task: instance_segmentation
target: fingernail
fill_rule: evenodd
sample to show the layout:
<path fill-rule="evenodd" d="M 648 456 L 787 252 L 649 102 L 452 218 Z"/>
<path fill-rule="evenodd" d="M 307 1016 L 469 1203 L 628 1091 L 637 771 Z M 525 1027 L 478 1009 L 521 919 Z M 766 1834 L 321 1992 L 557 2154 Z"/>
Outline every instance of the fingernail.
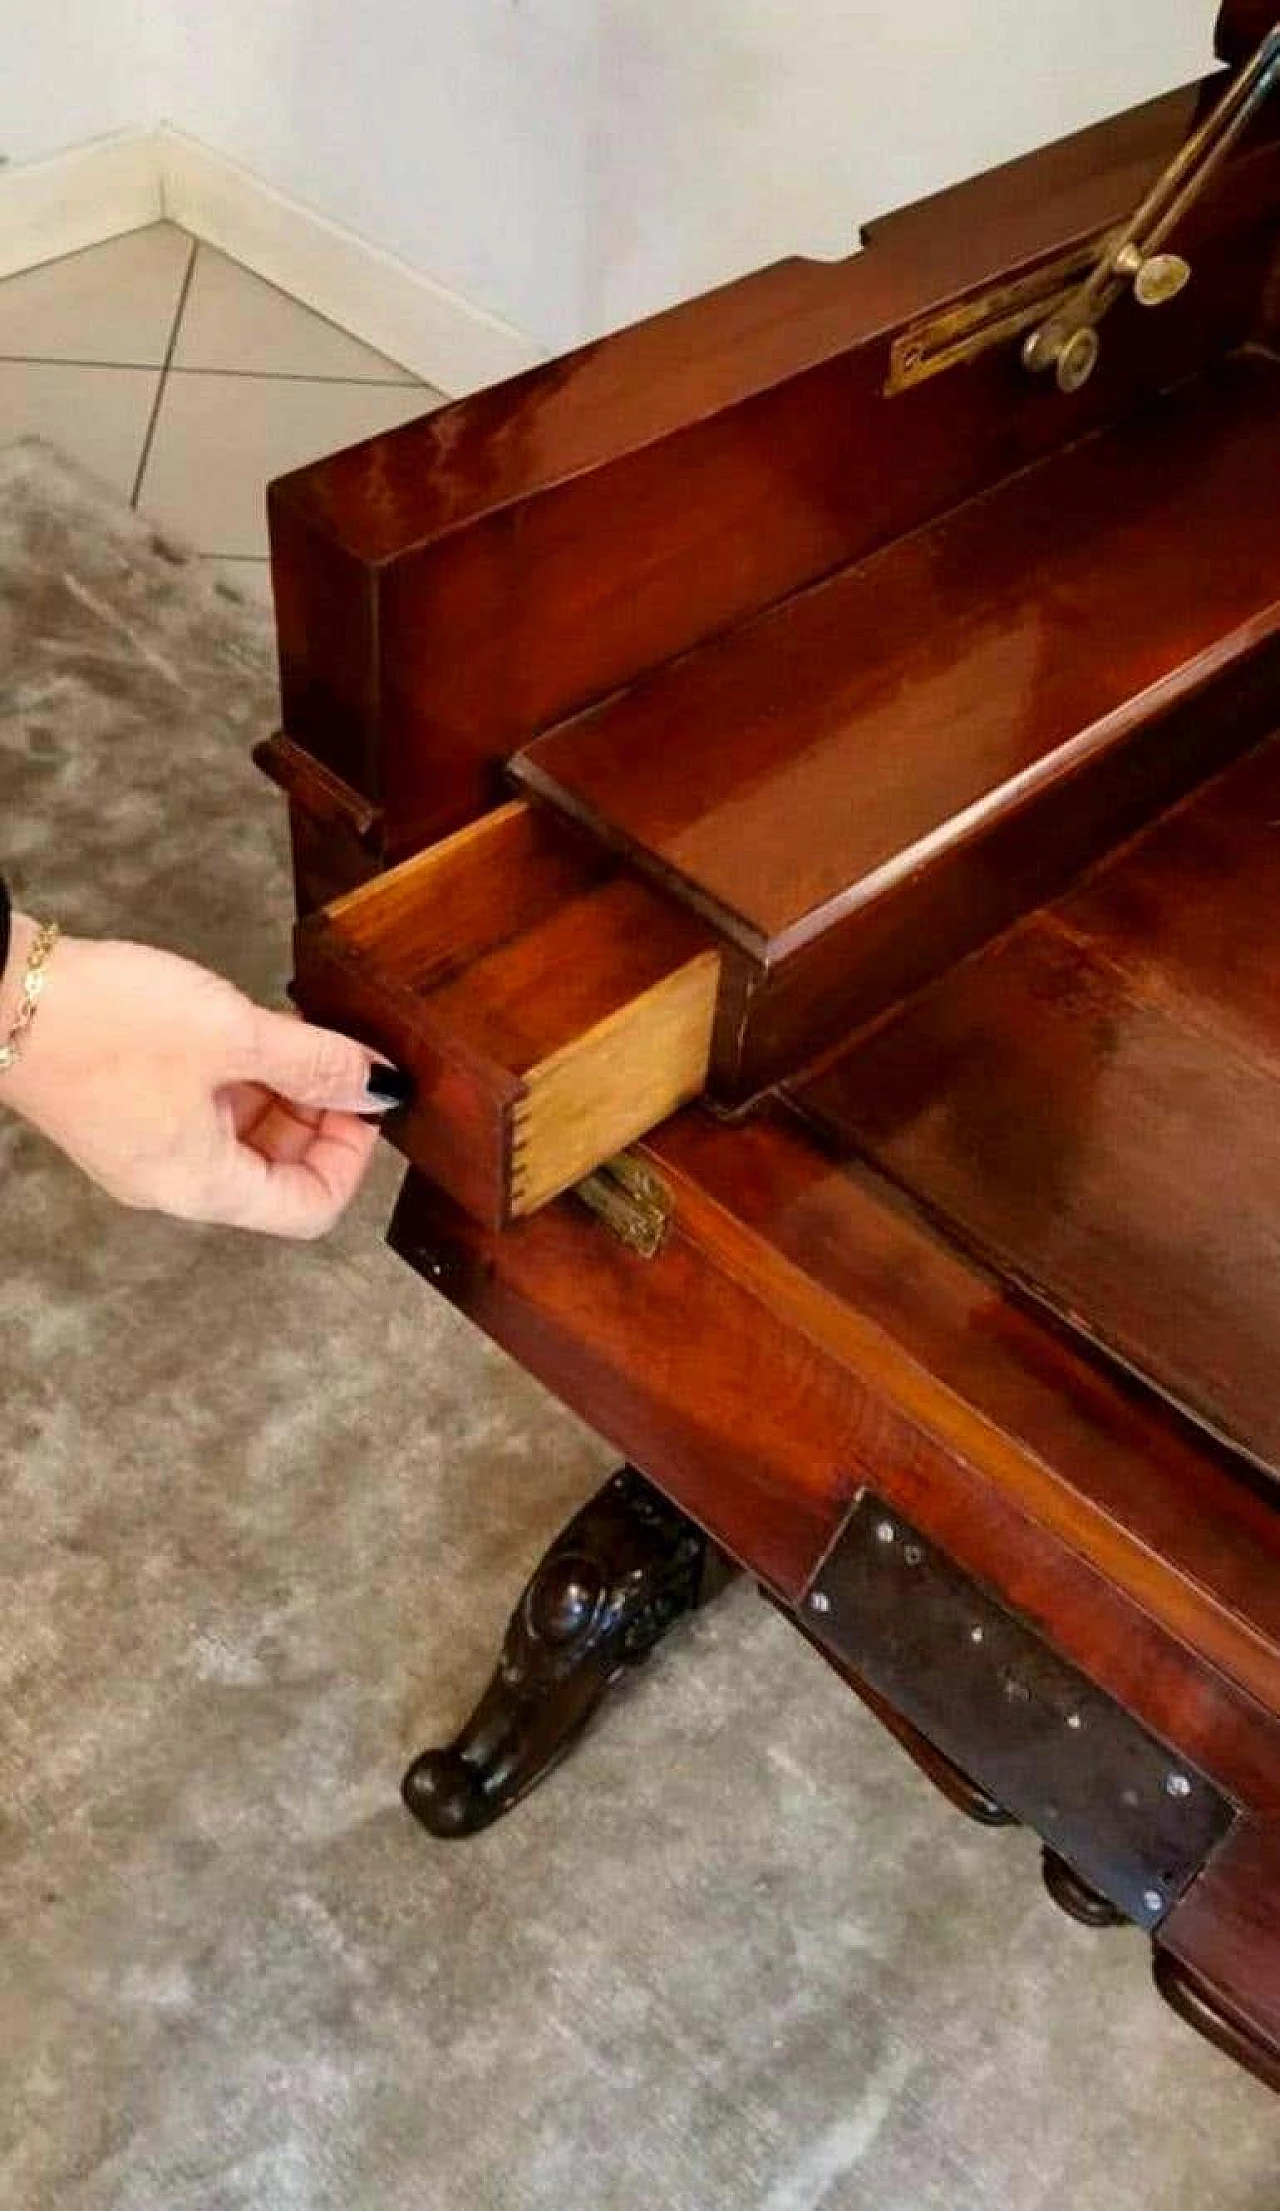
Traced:
<path fill-rule="evenodd" d="M 413 1078 L 403 1070 L 388 1064 L 376 1064 L 371 1068 L 366 1085 L 366 1098 L 371 1108 L 383 1112 L 409 1105 L 414 1093 Z"/>

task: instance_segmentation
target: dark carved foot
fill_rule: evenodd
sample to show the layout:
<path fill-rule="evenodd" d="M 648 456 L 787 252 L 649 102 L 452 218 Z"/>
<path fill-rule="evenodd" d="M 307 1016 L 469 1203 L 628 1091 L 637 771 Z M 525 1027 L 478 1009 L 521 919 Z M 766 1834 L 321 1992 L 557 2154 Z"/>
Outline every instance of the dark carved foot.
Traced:
<path fill-rule="evenodd" d="M 1280 2092 L 1280 2051 L 1263 2040 L 1243 2021 L 1234 2016 L 1217 1995 L 1168 1952 L 1157 1948 L 1152 1962 L 1156 1987 L 1178 2015 L 1218 2048 L 1246 2068 L 1271 2089 Z"/>
<path fill-rule="evenodd" d="M 838 1652 L 813 1634 L 809 1618 L 779 1603 L 778 1607 L 895 1738 L 917 1766 L 952 1805 L 975 1823 L 994 1828 L 1016 1824 L 1011 1814 L 930 1742 Z M 778 1604 L 763 1587 L 760 1594 Z"/>
<path fill-rule="evenodd" d="M 1015 1825 L 1012 1815 L 914 1728 L 868 1685 L 849 1674 L 847 1678 L 924 1774 L 954 1807 L 977 1824 L 993 1828 Z"/>
<path fill-rule="evenodd" d="M 1042 1853 L 1042 1873 L 1049 1894 L 1062 1910 L 1082 1924 L 1097 1929 L 1127 1924 L 1125 1917 L 1106 1897 L 1086 1883 L 1063 1858 L 1046 1846 Z"/>
<path fill-rule="evenodd" d="M 510 1621 L 497 1671 L 469 1722 L 450 1745 L 420 1754 L 406 1775 L 401 1790 L 408 1809 L 436 1837 L 473 1835 L 507 1811 L 558 1763 L 581 1733 L 610 1686 L 624 1670 L 642 1663 L 676 1622 L 716 1593 L 734 1572 L 702 1532 L 632 1468 L 624 1468 L 575 1516 L 538 1567 Z"/>

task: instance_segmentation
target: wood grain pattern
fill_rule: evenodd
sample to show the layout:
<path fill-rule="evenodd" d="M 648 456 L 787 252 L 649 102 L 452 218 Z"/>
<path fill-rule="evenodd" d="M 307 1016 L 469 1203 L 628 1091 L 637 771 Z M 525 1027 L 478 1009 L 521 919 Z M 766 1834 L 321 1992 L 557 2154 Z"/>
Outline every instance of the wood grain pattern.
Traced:
<path fill-rule="evenodd" d="M 415 1077 L 416 1099 L 388 1130 L 403 1151 L 485 1219 L 498 1222 L 530 1210 L 587 1173 L 702 1089 L 709 1055 L 720 962 L 685 914 L 615 871 L 572 832 L 516 802 L 351 892 L 300 925 L 296 939 L 296 994 L 305 1014 L 364 1038 Z"/>
<path fill-rule="evenodd" d="M 673 1195 L 675 1222 L 657 1259 L 638 1260 L 569 1197 L 500 1236 L 484 1230 L 416 1176 L 407 1181 L 390 1235 L 396 1248 L 791 1605 L 798 1606 L 862 1483 L 873 1487 L 1138 1716 L 1236 1796 L 1268 1803 L 1280 1793 L 1280 1518 L 1153 1402 L 1091 1364 L 895 1209 L 884 1187 L 823 1160 L 796 1130 L 766 1120 L 732 1131 L 683 1114 L 641 1149 Z"/>
<path fill-rule="evenodd" d="M 532 1212 L 701 1094 L 707 1078 L 720 968 L 719 956 L 708 950 L 692 957 L 525 1072 L 524 1091 L 513 1107 L 510 1211 L 515 1219 Z"/>
<path fill-rule="evenodd" d="M 1113 863 L 1099 868 L 1055 909 L 1056 924 L 1127 975 L 1131 983 L 1184 1010 L 1196 1005 L 1228 1046 L 1269 1066 L 1280 1066 L 1280 993 L 1268 953 L 1280 876 L 1280 738 L 1272 738 L 1153 825 Z M 1280 717 L 1280 674 L 1277 670 L 1272 710 Z"/>
<path fill-rule="evenodd" d="M 1197 283 L 1159 318 L 1119 311 L 1098 376 L 1071 401 L 1045 394 L 1004 351 L 889 402 L 882 396 L 890 344 L 902 326 L 994 277 L 1057 253 L 1122 215 L 1184 135 L 1198 98 L 1194 89 L 1008 170 L 998 189 L 945 195 L 936 218 L 843 265 L 786 263 L 279 481 L 269 498 L 286 731 L 384 810 L 393 859 L 496 802 L 504 759 L 543 727 L 1085 433 L 1123 417 L 1143 395 L 1182 379 L 1248 337 L 1259 323 L 1280 196 L 1280 158 L 1266 134 L 1241 151 L 1182 239 L 1197 261 Z"/>
<path fill-rule="evenodd" d="M 635 1259 L 570 1196 L 496 1236 L 419 1174 L 406 1179 L 390 1232 L 391 1245 L 573 1409 L 591 1408 L 591 1424 L 626 1456 L 626 1436 L 645 1471 L 731 1555 L 794 1601 L 838 1527 L 854 1487 L 844 1468 L 844 1440 L 857 1421 L 861 1394 L 838 1375 L 823 1350 L 781 1330 L 760 1287 L 713 1268 L 678 1225 L 653 1263 Z M 767 1345 L 777 1353 L 764 1388 L 755 1381 Z"/>
<path fill-rule="evenodd" d="M 707 1243 L 717 1263 L 760 1279 L 783 1304 L 788 1324 L 857 1363 L 876 1403 L 894 1405 L 949 1458 L 965 1461 L 1193 1644 L 1208 1649 L 1268 1704 L 1280 1698 L 1280 1517 L 1269 1488 L 1260 1496 L 1187 1423 L 1156 1413 L 1154 1401 L 1001 1293 L 992 1278 L 907 1216 L 891 1188 L 852 1157 L 825 1157 L 785 1125 L 766 1118 L 745 1128 L 719 1129 L 697 1114 L 681 1116 L 650 1142 L 659 1173 L 678 1191 L 690 1229 Z M 917 1487 L 897 1500 L 927 1531 L 942 1506 L 922 1473 Z M 873 1415 L 850 1443 L 874 1478 L 882 1448 Z M 1022 1564 L 1012 1554 L 994 1575 L 996 1586 L 1023 1585 Z M 1023 1597 L 1009 1589 L 1014 1608 L 1035 1614 L 1034 1573 L 1027 1573 Z M 966 1555 L 963 1521 L 937 1539 L 963 1560 Z M 974 1573 L 994 1578 L 974 1559 Z"/>
<path fill-rule="evenodd" d="M 1042 897 L 1267 725 L 1280 692 L 1280 511 L 1272 491 L 1280 466 L 1280 366 L 1248 359 L 1134 422 L 1052 459 L 538 738 L 512 765 L 516 779 L 623 853 L 720 931 L 737 978 L 715 1061 L 716 1092 L 735 1102 L 780 1076 L 1014 917 L 1018 901 Z M 1272 673 L 1259 725 L 1254 676 L 1262 660 Z M 1214 514 L 1215 559 L 1203 560 L 1203 516 Z"/>
<path fill-rule="evenodd" d="M 468 825 L 420 856 L 383 872 L 359 891 L 343 898 L 333 917 L 355 949 L 376 951 L 387 972 L 423 991 L 437 989 L 477 959 L 523 935 L 604 880 L 612 872 L 608 858 L 525 802 L 515 800 Z"/>
<path fill-rule="evenodd" d="M 1280 1335 L 1280 1023 L 1273 980 L 1280 969 L 1280 743 L 1272 742 L 1115 859 L 1076 897 L 1030 919 L 841 1057 L 806 1093 L 807 1108 L 861 1146 L 936 1215 L 1073 1328 L 1094 1337 L 1257 1463 L 1280 1475 L 1280 1401 L 1275 1388 L 1275 1345 Z"/>
<path fill-rule="evenodd" d="M 515 773 L 650 863 L 761 960 L 782 961 L 855 906 L 865 907 L 1050 781 L 1059 781 L 1151 713 L 1280 630 L 1280 366 L 1245 360 L 1195 392 L 1036 468 L 678 662 L 536 740 L 515 762 Z M 1205 515 L 1213 515 L 1213 560 L 1205 561 Z"/>
<path fill-rule="evenodd" d="M 1277 520 L 1280 104 L 1262 119 L 1179 235 L 1196 279 L 1161 315 L 1116 309 L 1095 380 L 1070 400 L 1023 375 L 1011 347 L 888 399 L 893 338 L 986 285 L 1018 275 L 1123 217 L 1226 81 L 1222 74 L 873 225 L 867 253 L 837 267 L 789 262 L 281 481 L 270 500 L 286 726 L 268 761 L 289 792 L 301 910 L 468 820 L 473 828 L 299 932 L 302 1001 L 413 1066 L 420 1100 L 393 1135 L 414 1160 L 390 1232 L 395 1249 L 703 1525 L 802 1626 L 814 1581 L 865 1485 L 1244 1809 L 1242 1821 L 1159 1932 L 1160 1984 L 1193 2024 L 1280 2084 L 1280 1496 L 1266 1362 L 1280 1312 L 1276 851 L 1280 762 L 1280 524 Z M 595 1147 L 580 1137 L 674 1059 L 694 1085 L 720 962 L 713 1065 L 721 1100 L 748 1098 L 841 1027 L 917 995 L 737 1126 L 689 1108 L 640 1143 L 674 1210 L 660 1254 L 642 1261 L 569 1194 L 513 1219 Z M 499 806 L 510 756 L 582 744 L 604 745 L 581 791 L 544 773 L 540 805 Z M 1266 29 L 1252 0 L 1227 0 L 1219 40 L 1234 60 Z M 881 1716 L 958 1799 L 973 1794 L 880 1699 Z"/>
<path fill-rule="evenodd" d="M 1160 1931 L 1156 1953 L 1160 1960 L 1171 1960 L 1192 1978 L 1192 1988 L 1218 2013 L 1219 2033 L 1204 2016 L 1194 2021 L 1273 2086 L 1280 2087 L 1280 1826 L 1274 1816 L 1244 1821 L 1220 1848 L 1188 1894 Z M 1186 2001 L 1178 2007 L 1191 2017 Z M 1165 1992 L 1177 2001 L 1171 1985 Z"/>
<path fill-rule="evenodd" d="M 281 732 L 277 732 L 254 747 L 254 761 L 282 791 L 308 813 L 317 824 L 341 828 L 374 853 L 380 848 L 382 823 L 379 809 Z"/>
<path fill-rule="evenodd" d="M 292 800 L 288 808 L 292 867 L 296 905 L 299 916 L 312 913 L 333 898 L 354 889 L 378 871 L 379 862 L 361 837 L 335 818 L 320 818 L 299 800 Z"/>

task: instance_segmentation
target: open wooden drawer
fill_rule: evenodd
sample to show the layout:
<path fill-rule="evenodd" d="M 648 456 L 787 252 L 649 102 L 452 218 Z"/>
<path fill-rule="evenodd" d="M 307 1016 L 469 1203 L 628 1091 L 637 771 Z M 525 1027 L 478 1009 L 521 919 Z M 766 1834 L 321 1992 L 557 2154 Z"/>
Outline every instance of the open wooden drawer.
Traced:
<path fill-rule="evenodd" d="M 307 1017 L 354 1033 L 414 1074 L 415 1102 L 387 1131 L 406 1156 L 486 1223 L 502 1227 L 570 1186 L 702 1090 L 708 1070 L 720 961 L 701 922 L 633 877 L 574 829 L 542 809 L 515 801 L 377 878 L 300 923 L 295 938 L 296 996 Z"/>
<path fill-rule="evenodd" d="M 419 1102 L 392 1135 L 412 1161 L 486 1222 L 504 1225 L 570 1186 L 703 1090 L 732 1110 L 798 1074 L 1044 902 L 1275 727 L 1280 705 L 1280 363 L 1246 358 L 1127 424 L 1044 462 L 538 735 L 509 765 L 528 794 L 332 904 L 298 932 L 298 997 L 307 1015 L 364 1036 L 416 1076 Z M 1213 517 L 1214 559 L 1204 560 L 1205 515 Z"/>

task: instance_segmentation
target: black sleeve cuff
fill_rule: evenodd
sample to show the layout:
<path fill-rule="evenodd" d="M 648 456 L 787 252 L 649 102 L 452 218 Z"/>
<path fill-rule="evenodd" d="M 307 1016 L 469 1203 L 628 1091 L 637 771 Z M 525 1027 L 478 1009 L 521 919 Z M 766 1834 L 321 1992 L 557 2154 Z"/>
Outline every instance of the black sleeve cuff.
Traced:
<path fill-rule="evenodd" d="M 10 915 L 11 911 L 9 895 L 3 879 L 0 877 L 0 981 L 3 978 L 7 963 L 10 939 Z"/>

